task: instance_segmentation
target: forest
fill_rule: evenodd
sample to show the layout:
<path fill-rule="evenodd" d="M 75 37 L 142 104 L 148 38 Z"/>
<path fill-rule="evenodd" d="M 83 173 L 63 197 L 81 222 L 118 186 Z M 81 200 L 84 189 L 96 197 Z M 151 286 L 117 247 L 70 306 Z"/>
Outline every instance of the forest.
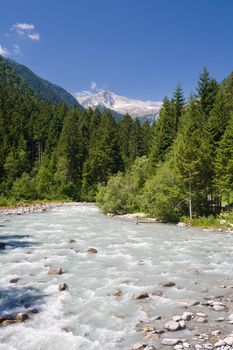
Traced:
<path fill-rule="evenodd" d="M 219 85 L 210 75 L 205 67 L 198 80 L 196 91 L 186 102 L 180 85 L 176 88 L 171 99 L 165 97 L 158 121 L 152 126 L 151 135 L 151 144 L 147 155 L 136 159 L 132 166 L 125 173 L 119 173 L 111 178 L 106 186 L 100 186 L 97 198 L 97 202 L 105 213 L 143 212 L 151 216 L 166 222 L 176 222 L 187 216 L 191 220 L 198 217 L 214 217 L 222 211 L 232 207 L 233 199 L 233 73 Z"/>
<path fill-rule="evenodd" d="M 163 105 L 158 119 L 151 127 L 147 121 L 143 124 L 127 115 L 117 122 L 108 110 L 102 113 L 97 110 L 86 110 L 60 103 L 52 103 L 40 98 L 27 83 L 14 70 L 7 60 L 0 58 L 0 203 L 23 201 L 65 199 L 79 201 L 95 201 L 105 213 L 121 214 L 140 211 L 164 221 L 175 222 L 184 216 L 191 218 L 202 216 L 217 215 L 222 211 L 230 207 L 233 201 L 233 73 L 219 85 L 209 74 L 205 67 L 199 77 L 195 93 L 186 101 L 180 85 L 175 89 L 172 98 L 164 98 Z"/>
<path fill-rule="evenodd" d="M 101 113 L 97 110 L 85 110 L 69 106 L 63 103 L 56 104 L 40 99 L 22 78 L 17 75 L 7 60 L 0 58 L 0 137 L 1 141 L 0 148 L 0 183 L 1 203 L 46 199 L 50 200 L 57 199 L 68 199 L 78 201 L 94 201 L 99 183 L 106 184 L 110 176 L 126 170 L 136 158 L 148 154 L 150 138 L 150 127 L 148 123 L 142 124 L 126 115 L 121 121 L 116 122 L 112 115 L 107 111 Z M 48 98 L 51 101 L 51 94 L 47 94 Z"/>

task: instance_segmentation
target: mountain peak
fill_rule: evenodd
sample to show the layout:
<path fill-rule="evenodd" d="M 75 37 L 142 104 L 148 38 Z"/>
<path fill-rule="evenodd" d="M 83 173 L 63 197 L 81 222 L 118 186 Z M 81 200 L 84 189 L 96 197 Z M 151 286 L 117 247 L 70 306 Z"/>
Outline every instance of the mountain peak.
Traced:
<path fill-rule="evenodd" d="M 132 99 L 122 96 L 118 95 L 113 92 L 106 90 L 97 90 L 96 92 L 88 91 L 83 91 L 79 92 L 74 95 L 79 103 L 84 107 L 87 108 L 89 107 L 93 109 L 97 108 L 101 109 L 106 108 L 111 110 L 119 115 L 124 115 L 129 114 L 133 118 L 137 118 L 140 120 L 147 120 L 152 123 L 158 116 L 162 103 L 153 101 L 145 101 L 136 99 Z"/>

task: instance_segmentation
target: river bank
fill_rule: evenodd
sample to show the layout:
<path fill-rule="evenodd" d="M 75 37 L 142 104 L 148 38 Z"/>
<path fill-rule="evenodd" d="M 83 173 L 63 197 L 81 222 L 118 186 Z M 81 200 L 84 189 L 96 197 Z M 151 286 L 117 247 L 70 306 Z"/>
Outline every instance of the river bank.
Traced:
<path fill-rule="evenodd" d="M 3 215 L 20 215 L 32 213 L 41 213 L 49 211 L 54 208 L 64 206 L 71 206 L 85 204 L 80 202 L 64 201 L 44 201 L 40 202 L 36 201 L 37 202 L 23 203 L 19 202 L 17 205 L 17 203 L 13 205 L 7 206 L 0 206 L 0 216 Z"/>
<path fill-rule="evenodd" d="M 203 217 L 195 219 L 191 221 L 189 219 L 176 223 L 165 223 L 160 221 L 155 218 L 148 217 L 148 215 L 144 213 L 136 213 L 118 214 L 114 214 L 108 213 L 107 216 L 109 217 L 116 218 L 128 221 L 136 222 L 137 224 L 142 223 L 157 223 L 162 224 L 175 225 L 182 228 L 191 228 L 189 227 L 199 228 L 206 232 L 224 232 L 233 233 L 233 223 L 231 218 L 225 218 L 215 217 L 217 218 L 211 217 Z"/>

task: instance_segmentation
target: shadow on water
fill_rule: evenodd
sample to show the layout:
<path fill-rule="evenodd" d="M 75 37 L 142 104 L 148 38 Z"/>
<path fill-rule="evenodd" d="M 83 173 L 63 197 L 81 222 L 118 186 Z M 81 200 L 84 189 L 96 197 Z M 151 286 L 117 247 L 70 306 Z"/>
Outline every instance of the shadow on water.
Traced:
<path fill-rule="evenodd" d="M 14 286 L 6 288 L 0 288 L 0 315 L 10 314 L 14 314 L 14 312 L 18 312 L 27 309 L 31 309 L 40 307 L 43 302 L 43 300 L 47 295 L 42 293 L 39 289 L 34 288 L 30 287 L 23 287 Z"/>
<path fill-rule="evenodd" d="M 28 248 L 32 246 L 38 245 L 41 243 L 25 240 L 23 239 L 31 237 L 28 235 L 21 235 L 15 234 L 17 235 L 0 235 L 0 242 L 4 243 L 6 247 L 6 249 L 8 248 L 12 249 L 19 248 Z"/>

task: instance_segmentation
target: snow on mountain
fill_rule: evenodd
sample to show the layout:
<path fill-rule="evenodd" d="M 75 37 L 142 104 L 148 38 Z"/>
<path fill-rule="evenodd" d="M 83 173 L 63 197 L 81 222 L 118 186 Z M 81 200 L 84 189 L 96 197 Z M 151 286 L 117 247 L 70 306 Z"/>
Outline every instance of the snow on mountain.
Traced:
<path fill-rule="evenodd" d="M 158 116 L 162 103 L 153 101 L 144 101 L 135 99 L 131 99 L 126 97 L 120 96 L 112 92 L 104 90 L 97 90 L 96 92 L 86 91 L 79 92 L 74 95 L 79 103 L 85 108 L 89 107 L 93 109 L 98 108 L 102 110 L 106 108 L 111 110 L 122 116 L 128 114 L 133 118 L 137 118 L 141 120 L 147 120 L 152 123 Z"/>

